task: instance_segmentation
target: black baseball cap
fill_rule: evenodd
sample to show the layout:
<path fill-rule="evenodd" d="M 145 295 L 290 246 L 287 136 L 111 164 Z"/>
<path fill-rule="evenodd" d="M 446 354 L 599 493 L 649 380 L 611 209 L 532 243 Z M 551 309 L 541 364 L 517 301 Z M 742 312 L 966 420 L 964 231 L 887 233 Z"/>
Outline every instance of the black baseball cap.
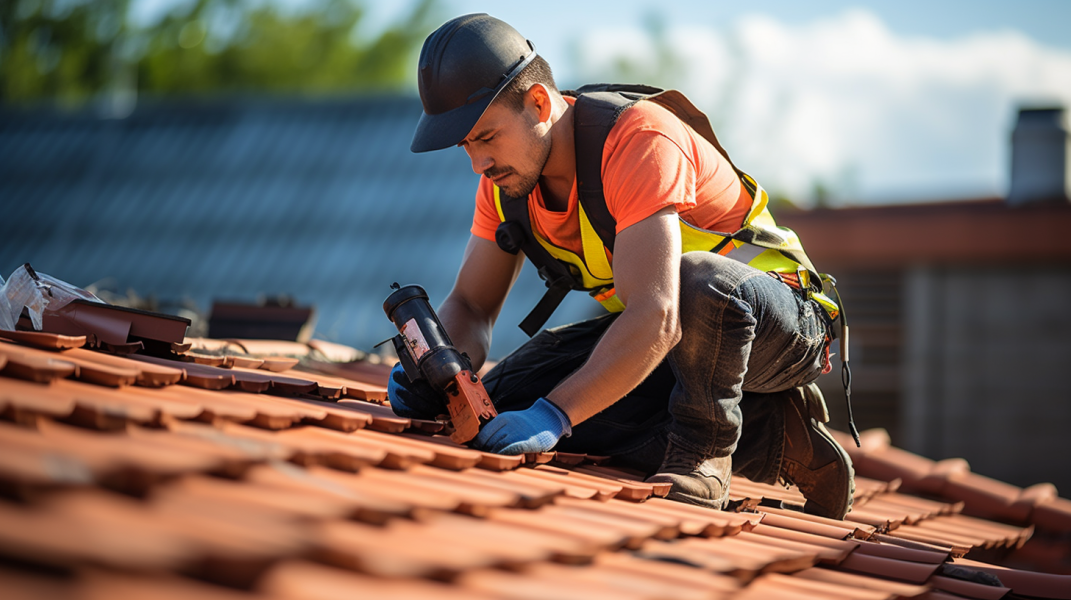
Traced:
<path fill-rule="evenodd" d="M 423 111 L 412 140 L 411 151 L 416 153 L 437 150 L 457 145 L 465 138 L 493 100 L 537 55 L 534 45 L 507 23 L 483 13 L 455 17 L 429 35 L 422 48 L 418 66 L 418 85 Z"/>

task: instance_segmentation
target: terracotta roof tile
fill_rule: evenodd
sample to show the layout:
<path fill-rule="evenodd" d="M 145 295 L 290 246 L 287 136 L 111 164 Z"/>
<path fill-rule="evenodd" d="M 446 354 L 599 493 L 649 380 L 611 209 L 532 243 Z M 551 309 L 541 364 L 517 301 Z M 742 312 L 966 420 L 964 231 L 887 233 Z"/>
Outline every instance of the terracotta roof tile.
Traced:
<path fill-rule="evenodd" d="M 391 433 L 399 433 L 413 426 L 413 420 L 397 416 L 387 407 L 363 401 L 351 400 L 342 400 L 337 403 L 347 408 L 363 412 L 371 416 L 373 421 L 368 425 L 370 429 Z"/>
<path fill-rule="evenodd" d="M 220 470 L 227 464 L 228 457 L 202 449 L 180 448 L 124 433 L 100 434 L 56 423 L 43 421 L 39 425 L 40 431 L 36 431 L 0 424 L 5 443 L 31 451 L 48 451 L 57 461 L 57 466 L 65 464 L 83 464 L 92 472 L 97 483 L 121 486 L 132 485 L 139 489 L 141 484 L 148 484 L 162 477 L 186 473 Z M 57 475 L 64 476 L 62 471 L 56 470 Z"/>
<path fill-rule="evenodd" d="M 751 529 L 751 534 L 766 536 L 771 538 L 810 546 L 824 562 L 830 562 L 837 564 L 842 561 L 850 554 L 862 546 L 877 546 L 877 544 L 866 544 L 855 539 L 837 540 L 822 536 L 760 523 Z M 780 543 L 778 540 L 773 543 Z"/>
<path fill-rule="evenodd" d="M 151 396 L 174 402 L 184 403 L 199 407 L 203 409 L 202 420 L 209 422 L 216 420 L 243 423 L 264 423 L 267 427 L 274 419 L 278 424 L 277 428 L 287 427 L 294 422 L 293 413 L 280 406 L 261 403 L 253 401 L 248 396 L 238 393 L 219 393 L 183 386 L 171 386 L 158 389 L 152 391 Z"/>
<path fill-rule="evenodd" d="M 181 600 L 191 598 L 202 600 L 247 600 L 253 596 L 249 593 L 196 581 L 183 577 L 161 575 L 149 576 L 94 569 L 83 569 L 79 573 L 70 593 L 62 597 L 68 598 L 72 597 L 87 600 L 107 600 L 133 598 L 152 598 L 156 600 Z"/>
<path fill-rule="evenodd" d="M 690 566 L 694 568 L 715 573 L 729 575 L 740 582 L 745 583 L 753 579 L 765 564 L 745 557 L 742 561 L 733 560 L 707 552 L 700 552 L 688 547 L 659 540 L 647 540 L 636 555 L 649 560 Z"/>
<path fill-rule="evenodd" d="M 625 536 L 624 547 L 632 549 L 639 548 L 645 540 L 654 538 L 661 539 L 669 537 L 670 530 L 656 523 L 648 521 L 631 519 L 627 517 L 600 510 L 597 503 L 590 503 L 592 507 L 571 505 L 551 505 L 541 509 L 541 519 L 545 519 L 582 524 L 586 527 L 600 527 L 617 532 Z"/>
<path fill-rule="evenodd" d="M 917 584 L 925 583 L 937 570 L 941 565 L 906 561 L 866 554 L 853 554 L 839 564 L 839 569 L 860 573 L 874 575 L 884 578 Z"/>
<path fill-rule="evenodd" d="M 613 572 L 642 573 L 653 578 L 662 579 L 692 585 L 708 590 L 713 594 L 718 594 L 736 591 L 741 587 L 740 582 L 734 578 L 696 569 L 680 564 L 658 560 L 643 558 L 636 553 L 602 553 L 595 557 L 594 564 Z"/>
<path fill-rule="evenodd" d="M 351 571 L 303 561 L 285 561 L 267 570 L 258 586 L 259 591 L 275 597 L 309 600 L 353 600 L 356 589 L 368 598 L 390 598 L 394 600 L 426 600 L 430 598 L 445 600 L 482 600 L 500 597 L 483 594 L 471 589 L 461 590 L 457 586 L 423 580 L 405 579 L 385 579 L 358 574 Z"/>
<path fill-rule="evenodd" d="M 29 348 L 19 351 L 12 351 L 0 345 L 0 356 L 3 360 L 2 371 L 4 375 L 38 383 L 48 383 L 54 380 L 78 375 L 78 365 L 73 362 L 64 360 L 50 355 L 37 355 Z"/>
<path fill-rule="evenodd" d="M 466 469 L 459 472 L 424 466 L 411 467 L 410 472 L 432 478 L 455 483 L 477 489 L 495 490 L 517 495 L 517 505 L 524 508 L 537 508 L 553 501 L 562 493 L 563 488 L 532 485 L 532 483 L 505 478 L 499 473 L 491 473 L 476 469 Z"/>
<path fill-rule="evenodd" d="M 757 533 L 743 532 L 733 538 L 734 540 L 749 541 L 763 545 L 802 552 L 815 557 L 819 563 L 838 564 L 847 558 L 854 548 L 833 548 L 823 543 L 818 544 L 807 541 L 778 536 L 768 536 L 760 537 Z"/>
<path fill-rule="evenodd" d="M 812 568 L 794 574 L 795 577 L 812 580 L 839 584 L 851 587 L 856 587 L 868 590 L 875 590 L 888 592 L 904 598 L 914 598 L 926 593 L 928 587 L 879 578 L 841 571 L 835 571 L 823 568 Z"/>
<path fill-rule="evenodd" d="M 223 366 L 228 368 L 241 367 L 239 368 L 255 369 L 260 368 L 264 363 L 266 359 L 260 358 L 241 356 L 227 355 L 223 357 Z"/>
<path fill-rule="evenodd" d="M 573 477 L 554 471 L 538 468 L 515 470 L 515 476 L 522 477 L 526 479 L 535 479 L 562 486 L 565 494 L 576 498 L 593 499 L 600 501 L 606 501 L 618 494 L 624 487 L 611 481 L 599 482 L 579 477 Z"/>
<path fill-rule="evenodd" d="M 1058 531 L 1063 527 L 1071 528 L 1071 521 L 1063 526 L 1059 519 L 1052 522 L 1045 520 L 1049 513 L 1039 507 L 1060 501 L 1052 484 L 1040 484 L 1024 489 L 971 472 L 966 460 L 955 458 L 937 462 L 891 446 L 887 434 L 882 430 L 864 431 L 862 448 L 856 448 L 844 433 L 834 432 L 852 458 L 857 474 L 878 479 L 902 480 L 902 489 L 907 492 L 938 497 L 953 507 L 951 512 L 962 512 L 967 515 L 1022 525 L 1036 523 L 1039 516 L 1042 522 Z M 912 498 L 911 502 L 918 504 L 921 500 Z"/>
<path fill-rule="evenodd" d="M 352 471 L 366 465 L 375 465 L 390 469 L 405 469 L 413 465 L 426 463 L 434 460 L 435 454 L 429 450 L 400 445 L 385 445 L 364 437 L 358 438 L 332 430 L 316 427 L 297 427 L 274 433 L 261 431 L 238 425 L 225 425 L 224 430 L 231 434 L 284 444 L 303 455 L 298 460 L 303 463 L 314 464 L 321 461 L 327 465 Z"/>
<path fill-rule="evenodd" d="M 204 354 L 194 351 L 190 351 L 182 355 L 184 362 L 190 362 L 203 365 L 217 367 L 222 367 L 226 365 L 227 361 L 227 357 L 223 355 L 214 355 Z"/>
<path fill-rule="evenodd" d="M 160 387 L 179 383 L 184 376 L 183 369 L 140 362 L 130 358 L 106 354 L 101 352 L 95 352 L 81 348 L 77 348 L 64 351 L 58 355 L 65 359 L 75 359 L 82 362 L 78 364 L 94 363 L 126 371 L 137 371 L 135 382 L 139 385 L 147 387 Z"/>
<path fill-rule="evenodd" d="M 57 350 L 75 348 L 80 348 L 86 344 L 86 336 L 82 335 L 76 336 L 70 336 L 46 332 L 28 331 L 1 331 L 0 338 L 15 341 L 27 346 L 49 350 Z"/>
<path fill-rule="evenodd" d="M 592 556 L 600 550 L 623 548 L 630 539 L 628 532 L 609 527 L 601 527 L 587 520 L 565 516 L 554 518 L 542 518 L 544 508 L 534 512 L 521 509 L 502 509 L 491 512 L 488 516 L 490 520 L 503 522 L 565 538 L 578 544 Z"/>
<path fill-rule="evenodd" d="M 440 578 L 451 577 L 468 570 L 484 567 L 503 566 L 507 563 L 502 554 L 486 549 L 460 543 L 450 543 L 434 536 L 411 531 L 388 529 L 347 521 L 321 521 L 312 526 L 314 542 L 317 548 L 313 556 L 318 560 L 337 566 L 381 577 Z"/>
<path fill-rule="evenodd" d="M 404 507 L 409 516 L 419 516 L 431 511 L 444 511 L 449 512 L 460 511 L 463 503 L 460 497 L 446 493 L 430 494 L 424 489 L 406 485 L 401 485 L 392 487 L 381 485 L 380 481 L 370 478 L 355 477 L 351 474 L 329 468 L 312 466 L 305 469 L 313 480 L 328 485 L 341 488 L 362 496 L 368 497 L 375 501 L 394 503 Z"/>
<path fill-rule="evenodd" d="M 1057 499 L 1043 501 L 1035 506 L 1033 512 L 1033 522 L 1037 524 L 1039 528 L 1043 528 L 1055 532 L 1071 532 L 1071 500 L 1063 498 L 1055 498 Z"/>
<path fill-rule="evenodd" d="M 262 357 L 297 358 L 306 356 L 310 351 L 309 345 L 301 342 L 280 340 L 238 339 L 227 339 L 226 341 L 236 345 L 249 355 Z"/>
<path fill-rule="evenodd" d="M 647 598 L 666 598 L 704 600 L 709 600 L 713 595 L 708 586 L 701 583 L 664 577 L 648 572 L 610 567 L 602 565 L 586 566 L 581 568 L 555 564 L 538 564 L 524 570 L 527 575 L 541 579 L 562 582 L 571 586 L 577 584 L 596 584 L 599 591 L 618 591 L 624 594 L 634 594 Z"/>
<path fill-rule="evenodd" d="M 509 573 L 493 570 L 480 570 L 463 574 L 457 582 L 463 589 L 493 594 L 497 597 L 519 600 L 538 600 L 546 598 L 560 598 L 564 600 L 611 600 L 619 598 L 633 600 L 652 598 L 653 596 L 626 590 L 593 582 L 564 578 L 560 574 L 556 576 L 522 573 Z"/>
<path fill-rule="evenodd" d="M 954 564 L 963 566 L 976 570 L 987 572 L 997 576 L 1003 585 L 1012 589 L 1017 595 L 1034 596 L 1041 598 L 1066 599 L 1071 598 L 1071 575 L 1040 573 L 1008 568 L 976 561 L 964 558 L 954 559 Z"/>
<path fill-rule="evenodd" d="M 667 500 L 660 498 L 652 498 L 642 506 L 647 510 L 655 510 L 664 511 L 706 525 L 699 535 L 703 537 L 720 537 L 730 535 L 735 535 L 741 531 L 750 530 L 762 520 L 764 516 L 753 513 L 743 513 L 735 514 Z"/>
<path fill-rule="evenodd" d="M 890 537 L 936 545 L 943 548 L 947 547 L 953 556 L 958 557 L 966 555 L 974 546 L 975 539 L 950 539 L 954 536 L 942 534 L 937 534 L 932 531 L 920 530 L 912 526 L 905 526 L 889 533 Z"/>
<path fill-rule="evenodd" d="M 817 564 L 817 557 L 812 553 L 796 549 L 788 549 L 739 539 L 735 536 L 721 538 L 685 538 L 676 543 L 667 544 L 677 546 L 687 551 L 710 555 L 725 560 L 733 566 L 728 573 L 744 580 L 749 580 L 760 573 L 771 572 L 794 572 Z"/>
<path fill-rule="evenodd" d="M 477 466 L 483 469 L 495 471 L 504 471 L 514 469 L 520 466 L 524 463 L 524 459 L 523 455 L 510 456 L 479 451 L 480 457 L 480 461 Z M 472 452 L 472 450 L 453 441 L 448 436 L 438 435 L 421 435 L 419 439 L 427 443 L 431 443 L 445 446 L 453 448 L 463 448 Z"/>
<path fill-rule="evenodd" d="M 938 590 L 964 597 L 973 598 L 980 600 L 999 600 L 1010 592 L 1010 588 L 986 585 L 938 575 L 934 575 L 927 580 L 927 584 Z"/>
<path fill-rule="evenodd" d="M 876 556 L 904 561 L 934 564 L 939 564 L 950 560 L 950 553 L 935 550 L 916 548 L 909 548 L 889 543 L 875 542 L 861 542 L 856 548 L 855 553 Z"/>
<path fill-rule="evenodd" d="M 46 571 L 42 572 L 6 565 L 0 567 L 0 585 L 4 591 L 5 598 L 11 600 L 61 600 L 76 597 L 76 582 L 67 574 L 62 572 Z"/>
<path fill-rule="evenodd" d="M 904 517 L 897 514 L 890 514 L 886 511 L 870 509 L 866 507 L 857 507 L 853 506 L 850 512 L 845 516 L 845 520 L 869 525 L 880 531 L 886 531 L 897 528 L 904 522 Z"/>
<path fill-rule="evenodd" d="M 747 589 L 752 598 L 779 598 L 786 594 L 797 596 L 804 593 L 807 597 L 852 600 L 892 600 L 898 596 L 892 592 L 862 589 L 844 584 L 789 576 L 781 574 L 775 573 L 761 576 L 749 585 Z"/>
<path fill-rule="evenodd" d="M 954 555 L 954 549 L 950 546 L 945 546 L 933 543 L 897 537 L 887 534 L 876 533 L 871 539 L 881 543 L 916 550 L 921 550 L 927 552 L 935 552 L 945 554 Z"/>
<path fill-rule="evenodd" d="M 0 385 L 0 405 L 14 417 L 15 413 L 36 414 L 64 419 L 71 415 L 75 408 L 75 398 L 69 394 L 47 385 L 18 380 L 8 377 L 3 380 L 3 385 Z"/>
<path fill-rule="evenodd" d="M 591 473 L 601 473 L 582 466 L 571 469 L 563 469 L 550 466 L 537 466 L 536 470 L 558 473 L 569 476 L 574 483 L 578 480 L 597 485 L 604 485 L 609 482 L 620 486 L 620 490 L 614 494 L 614 498 L 633 501 L 643 501 L 654 495 L 654 485 L 618 477 L 607 477 Z"/>
<path fill-rule="evenodd" d="M 876 530 L 866 525 L 844 521 L 839 521 L 802 513 L 769 507 L 762 507 L 760 512 L 765 515 L 762 522 L 776 526 L 837 539 L 846 539 L 850 537 L 865 539 Z"/>
<path fill-rule="evenodd" d="M 30 508 L 0 502 L 0 554 L 51 566 L 71 567 L 83 564 L 96 564 L 123 569 L 146 570 L 178 570 L 191 562 L 199 552 L 198 543 L 157 519 L 146 507 L 134 499 L 97 490 L 62 494 Z"/>
<path fill-rule="evenodd" d="M 717 511 L 658 498 L 667 486 L 646 484 L 638 473 L 594 464 L 605 459 L 561 452 L 509 457 L 469 449 L 440 434 L 443 423 L 398 418 L 385 406 L 351 398 L 355 388 L 382 389 L 386 368 L 338 370 L 328 375 L 294 370 L 259 371 L 235 344 L 220 345 L 218 368 L 184 361 L 124 357 L 83 349 L 43 351 L 21 344 L 0 342 L 0 356 L 33 357 L 24 368 L 0 373 L 0 493 L 21 503 L 0 500 L 0 556 L 59 569 L 11 576 L 12 589 L 50 589 L 65 596 L 180 595 L 176 590 L 223 598 L 277 596 L 319 598 L 351 597 L 355 590 L 392 597 L 496 597 L 779 598 L 996 597 L 1007 590 L 954 579 L 943 565 L 952 556 L 999 558 L 1024 546 L 1034 528 L 995 522 L 976 516 L 992 503 L 1004 518 L 1021 516 L 1059 532 L 1068 511 L 1050 485 L 1021 489 L 979 478 L 961 461 L 934 462 L 891 447 L 880 433 L 865 432 L 863 449 L 849 449 L 859 460 L 861 474 L 850 520 L 835 521 L 798 512 L 804 501 L 797 488 L 760 484 L 736 477 L 731 487 L 739 512 Z M 1011 593 L 1057 598 L 1063 578 L 957 559 L 965 573 L 993 570 Z M 42 384 L 11 377 L 48 371 L 46 358 L 70 362 L 69 376 L 99 367 L 102 375 L 80 381 L 44 374 Z M 129 375 L 127 385 L 110 388 L 109 369 Z M 264 344 L 262 350 L 297 353 L 297 346 Z M 63 340 L 34 339 L 30 343 L 63 345 Z"/>
<path fill-rule="evenodd" d="M 512 507 L 520 504 L 520 494 L 489 488 L 483 488 L 423 475 L 376 469 L 368 469 L 358 474 L 361 479 L 387 486 L 410 490 L 416 498 L 425 498 L 441 495 L 459 499 L 460 503 L 455 510 L 465 514 L 484 516 L 490 514 L 490 509 L 498 507 Z"/>

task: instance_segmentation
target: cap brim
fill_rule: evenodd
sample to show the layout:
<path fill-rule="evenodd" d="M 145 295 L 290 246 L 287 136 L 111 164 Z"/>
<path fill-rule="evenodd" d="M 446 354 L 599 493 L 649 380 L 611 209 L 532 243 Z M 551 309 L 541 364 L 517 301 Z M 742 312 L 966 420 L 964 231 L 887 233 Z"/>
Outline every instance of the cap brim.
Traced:
<path fill-rule="evenodd" d="M 470 132 L 497 94 L 488 94 L 486 97 L 474 102 L 437 115 L 422 114 L 415 131 L 410 148 L 412 152 L 417 153 L 443 149 L 459 144 Z"/>

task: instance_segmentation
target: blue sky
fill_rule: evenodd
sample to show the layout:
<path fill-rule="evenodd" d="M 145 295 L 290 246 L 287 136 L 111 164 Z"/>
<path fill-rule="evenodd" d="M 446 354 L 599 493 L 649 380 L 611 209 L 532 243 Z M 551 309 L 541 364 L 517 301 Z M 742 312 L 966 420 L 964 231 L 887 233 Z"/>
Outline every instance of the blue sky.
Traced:
<path fill-rule="evenodd" d="M 818 182 L 830 189 L 841 203 L 899 202 L 1000 195 L 1006 192 L 1010 133 L 1020 105 L 1071 105 L 1071 0 L 889 2 L 822 0 L 803 2 L 776 0 L 749 2 L 618 0 L 612 3 L 545 0 L 534 3 L 442 0 L 443 18 L 471 12 L 487 12 L 512 24 L 533 42 L 554 68 L 560 83 L 571 85 L 621 76 L 621 63 L 629 63 L 638 77 L 681 89 L 708 113 L 738 165 L 771 188 L 807 205 Z M 376 29 L 404 14 L 413 1 L 368 2 L 369 17 L 361 28 Z M 141 0 L 140 11 L 146 15 L 180 0 Z M 672 73 L 651 61 L 659 47 L 674 59 Z M 654 14 L 664 26 L 664 38 L 655 40 L 646 24 Z M 308 0 L 273 0 L 293 7 Z"/>

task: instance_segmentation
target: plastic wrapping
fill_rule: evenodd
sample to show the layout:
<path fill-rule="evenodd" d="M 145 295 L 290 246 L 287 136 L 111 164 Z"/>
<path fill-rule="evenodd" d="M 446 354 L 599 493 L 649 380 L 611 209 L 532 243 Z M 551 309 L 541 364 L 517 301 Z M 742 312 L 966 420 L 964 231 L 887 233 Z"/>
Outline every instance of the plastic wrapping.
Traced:
<path fill-rule="evenodd" d="M 14 271 L 5 282 L 0 276 L 0 330 L 14 330 L 24 308 L 28 311 L 34 330 L 42 330 L 43 313 L 58 311 L 73 301 L 80 299 L 104 304 L 104 302 L 91 293 L 43 273 L 38 273 L 27 263 Z"/>

